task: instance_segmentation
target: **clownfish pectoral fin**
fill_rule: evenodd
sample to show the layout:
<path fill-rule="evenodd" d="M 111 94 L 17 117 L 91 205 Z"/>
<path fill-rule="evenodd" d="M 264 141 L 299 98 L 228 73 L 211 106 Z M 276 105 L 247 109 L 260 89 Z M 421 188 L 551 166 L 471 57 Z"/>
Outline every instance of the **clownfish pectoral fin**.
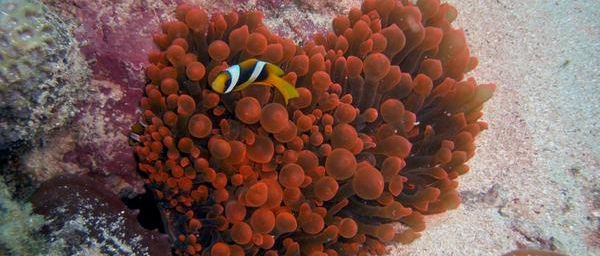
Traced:
<path fill-rule="evenodd" d="M 288 103 L 290 99 L 294 98 L 299 97 L 299 94 L 294 86 L 285 80 L 278 76 L 270 75 L 264 82 L 277 88 L 284 98 L 286 104 Z"/>

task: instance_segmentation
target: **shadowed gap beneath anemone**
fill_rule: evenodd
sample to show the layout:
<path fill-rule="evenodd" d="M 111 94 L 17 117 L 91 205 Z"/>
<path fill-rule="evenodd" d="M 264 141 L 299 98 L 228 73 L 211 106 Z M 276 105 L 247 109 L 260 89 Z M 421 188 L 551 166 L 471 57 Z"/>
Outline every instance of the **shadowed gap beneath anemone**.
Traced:
<path fill-rule="evenodd" d="M 120 198 L 126 204 L 129 209 L 135 209 L 139 210 L 137 217 L 138 221 L 143 228 L 151 230 L 158 229 L 160 233 L 165 233 L 164 226 L 161 219 L 160 213 L 155 201 L 150 193 L 147 192 L 132 198 Z"/>

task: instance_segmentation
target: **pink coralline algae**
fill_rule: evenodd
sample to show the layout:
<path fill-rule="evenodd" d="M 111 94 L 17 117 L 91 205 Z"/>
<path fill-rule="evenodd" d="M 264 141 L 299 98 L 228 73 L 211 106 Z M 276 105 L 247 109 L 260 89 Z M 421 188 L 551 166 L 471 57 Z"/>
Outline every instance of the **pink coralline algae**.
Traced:
<path fill-rule="evenodd" d="M 444 212 L 460 205 L 456 178 L 470 170 L 466 163 L 475 153 L 474 139 L 488 125 L 480 120 L 483 103 L 491 97 L 495 89 L 493 84 L 477 85 L 474 79 L 463 76 L 477 65 L 477 59 L 471 56 L 462 30 L 454 29 L 451 24 L 458 14 L 453 7 L 435 0 L 408 1 L 370 0 L 345 15 L 333 18 L 333 32 L 317 35 L 302 47 L 273 33 L 262 23 L 262 12 L 238 12 L 209 14 L 200 7 L 183 4 L 177 7 L 174 20 L 161 24 L 161 30 L 152 37 L 159 49 L 150 53 L 145 94 L 141 100 L 142 118 L 133 128 L 131 139 L 139 161 L 138 169 L 162 210 L 174 250 L 177 254 L 246 255 L 344 255 L 385 254 L 385 245 L 393 242 L 410 243 L 425 229 L 424 215 Z M 219 72 L 250 57 L 276 64 L 286 70 L 283 78 L 295 85 L 300 95 L 286 105 L 281 95 L 270 87 L 252 86 L 240 92 L 220 95 L 211 90 L 209 85 Z"/>

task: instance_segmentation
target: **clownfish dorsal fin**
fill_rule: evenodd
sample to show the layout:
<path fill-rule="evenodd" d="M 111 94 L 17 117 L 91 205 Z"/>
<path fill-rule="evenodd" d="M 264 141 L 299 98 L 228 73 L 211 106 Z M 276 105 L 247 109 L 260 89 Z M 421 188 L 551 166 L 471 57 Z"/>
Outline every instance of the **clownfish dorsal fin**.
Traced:
<path fill-rule="evenodd" d="M 273 74 L 280 77 L 281 75 L 282 77 L 285 73 L 279 66 L 269 63 L 267 63 L 266 67 L 265 67 L 270 74 Z"/>
<path fill-rule="evenodd" d="M 257 63 L 257 59 L 251 58 L 252 59 L 247 59 L 239 63 L 238 66 L 240 66 L 241 70 L 245 70 L 252 69 L 255 65 Z"/>

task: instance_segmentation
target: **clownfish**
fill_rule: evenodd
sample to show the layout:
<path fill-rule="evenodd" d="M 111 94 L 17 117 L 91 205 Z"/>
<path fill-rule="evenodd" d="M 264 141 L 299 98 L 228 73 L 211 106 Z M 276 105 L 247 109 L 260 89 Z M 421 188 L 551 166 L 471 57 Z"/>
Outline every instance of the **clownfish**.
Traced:
<path fill-rule="evenodd" d="M 285 74 L 281 68 L 273 64 L 263 61 L 255 59 L 248 59 L 236 65 L 228 67 L 227 69 L 219 73 L 211 85 L 212 89 L 218 93 L 225 94 L 235 91 L 239 91 L 244 89 L 253 84 L 268 86 L 274 86 L 283 95 L 286 105 L 290 99 L 298 97 L 300 96 L 294 86 L 280 77 Z"/>

